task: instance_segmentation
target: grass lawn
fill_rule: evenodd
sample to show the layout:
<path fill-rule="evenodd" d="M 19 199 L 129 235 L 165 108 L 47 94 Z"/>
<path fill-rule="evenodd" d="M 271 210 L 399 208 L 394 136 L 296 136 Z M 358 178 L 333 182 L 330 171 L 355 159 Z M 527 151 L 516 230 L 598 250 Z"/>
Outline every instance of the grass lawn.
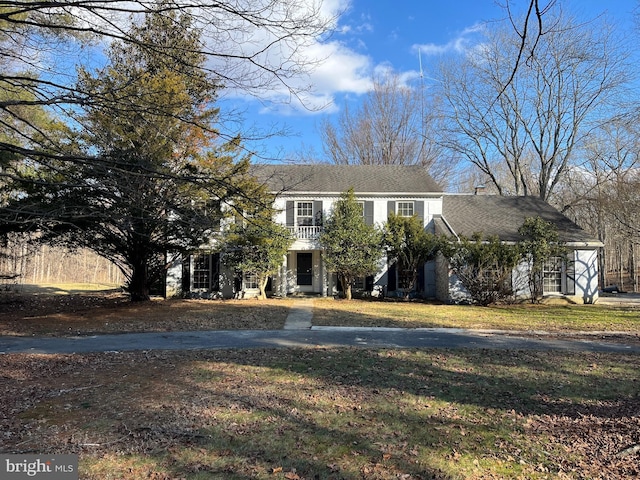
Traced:
<path fill-rule="evenodd" d="M 149 302 L 132 303 L 121 293 L 112 291 L 56 294 L 50 292 L 75 292 L 80 287 L 63 285 L 39 290 L 31 289 L 20 294 L 0 293 L 0 335 L 58 335 L 185 330 L 282 329 L 289 310 L 296 300 L 292 298 L 264 300 L 213 300 L 155 299 Z M 312 324 L 318 326 L 350 326 L 418 328 L 441 327 L 481 329 L 544 331 L 559 333 L 569 333 L 578 331 L 625 332 L 637 338 L 640 333 L 640 306 L 582 305 L 536 305 L 526 304 L 484 307 L 398 301 L 335 300 L 331 298 L 315 298 Z"/>
<path fill-rule="evenodd" d="M 624 479 L 640 477 L 640 356 L 617 354 L 481 350 L 311 348 L 172 352 L 150 351 L 72 355 L 0 354 L 0 451 L 7 453 L 78 453 L 81 479 L 289 479 L 353 480 L 358 479 Z M 160 300 L 134 305 L 115 292 L 55 295 L 41 294 L 37 296 L 0 296 L 0 333 L 7 335 L 54 335 L 155 330 L 281 328 L 294 299 L 255 301 Z M 315 299 L 314 325 L 486 328 L 525 330 L 627 332 L 626 339 L 638 338 L 639 311 L 631 307 L 557 305 L 488 307 L 450 306 L 408 302 L 343 301 Z"/>
<path fill-rule="evenodd" d="M 523 330 L 558 332 L 583 331 L 621 331 L 640 334 L 640 306 L 630 306 L 545 304 L 535 305 L 529 304 L 505 305 L 485 307 L 462 305 L 445 305 L 419 302 L 389 301 L 376 301 L 319 299 L 314 302 L 314 325 L 421 328 L 444 327 L 478 329 Z"/>
<path fill-rule="evenodd" d="M 81 355 L 0 355 L 1 452 L 78 453 L 81 479 L 398 479 L 626 479 L 640 476 L 639 454 L 627 448 L 640 442 L 640 375 L 637 355 L 471 350 L 428 350 L 320 349 L 110 353 Z"/>

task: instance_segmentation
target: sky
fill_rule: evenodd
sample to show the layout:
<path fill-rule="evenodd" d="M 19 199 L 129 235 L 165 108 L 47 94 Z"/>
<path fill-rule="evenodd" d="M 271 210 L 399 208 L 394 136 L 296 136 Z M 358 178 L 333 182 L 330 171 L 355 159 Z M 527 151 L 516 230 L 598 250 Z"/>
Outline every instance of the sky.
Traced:
<path fill-rule="evenodd" d="M 249 148 L 258 152 L 257 161 L 299 161 L 300 153 L 313 156 L 316 161 L 323 161 L 322 147 L 319 139 L 318 124 L 324 118 L 333 121 L 347 102 L 356 106 L 370 88 L 372 76 L 377 72 L 390 71 L 403 76 L 408 83 L 419 85 L 421 64 L 425 85 L 432 81 L 430 72 L 438 56 L 457 50 L 468 49 L 479 42 L 478 26 L 484 23 L 503 19 L 507 16 L 496 0 L 324 0 L 327 8 L 342 12 L 338 18 L 333 34 L 312 46 L 325 61 L 306 79 L 312 87 L 312 93 L 306 101 L 312 110 L 303 108 L 297 103 L 269 103 L 241 97 L 225 100 L 224 105 L 244 111 L 245 125 L 254 125 L 264 128 L 282 128 L 288 131 L 288 135 L 250 144 Z M 634 28 L 633 11 L 639 4 L 638 0 L 558 0 L 563 8 L 587 19 L 605 13 L 614 22 L 627 29 Z M 509 0 L 515 11 L 528 5 L 528 0 Z"/>

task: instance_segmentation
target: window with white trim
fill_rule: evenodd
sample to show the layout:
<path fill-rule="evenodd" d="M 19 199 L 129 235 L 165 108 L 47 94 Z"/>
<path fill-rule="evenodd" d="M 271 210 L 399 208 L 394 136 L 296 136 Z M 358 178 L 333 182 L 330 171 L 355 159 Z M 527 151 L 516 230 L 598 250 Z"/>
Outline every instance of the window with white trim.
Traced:
<path fill-rule="evenodd" d="M 563 259 L 560 257 L 552 257 L 544 262 L 543 269 L 543 293 L 562 293 L 562 273 Z"/>
<path fill-rule="evenodd" d="M 363 201 L 357 201 L 357 203 L 360 208 L 360 212 L 363 217 L 364 217 L 365 213 L 365 202 Z"/>
<path fill-rule="evenodd" d="M 244 288 L 247 289 L 258 289 L 258 280 L 257 275 L 253 274 L 245 274 L 244 279 Z"/>
<path fill-rule="evenodd" d="M 297 225 L 302 226 L 313 226 L 313 202 L 297 202 L 296 209 L 296 215 L 297 219 L 296 221 Z"/>
<path fill-rule="evenodd" d="M 414 214 L 414 202 L 397 202 L 396 207 L 396 213 L 398 216 L 405 217 L 412 217 Z"/>
<path fill-rule="evenodd" d="M 205 253 L 200 253 L 193 255 L 193 289 L 199 289 L 208 290 L 211 286 L 211 261 L 212 257 L 211 254 Z"/>

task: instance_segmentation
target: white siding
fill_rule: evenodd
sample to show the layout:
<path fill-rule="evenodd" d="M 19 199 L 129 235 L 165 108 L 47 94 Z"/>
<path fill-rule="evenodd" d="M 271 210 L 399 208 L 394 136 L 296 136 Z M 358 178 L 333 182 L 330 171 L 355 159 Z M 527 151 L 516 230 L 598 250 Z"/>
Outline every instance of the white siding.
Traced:
<path fill-rule="evenodd" d="M 598 298 L 598 254 L 596 249 L 590 250 L 575 250 L 575 292 L 576 296 L 581 297 L 584 303 L 595 303 Z"/>

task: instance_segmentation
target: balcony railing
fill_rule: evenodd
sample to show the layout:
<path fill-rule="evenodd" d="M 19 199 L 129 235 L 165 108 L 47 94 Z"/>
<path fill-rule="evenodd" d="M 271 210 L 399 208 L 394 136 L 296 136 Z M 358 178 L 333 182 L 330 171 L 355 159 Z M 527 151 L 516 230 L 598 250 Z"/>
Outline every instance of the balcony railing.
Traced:
<path fill-rule="evenodd" d="M 309 240 L 314 240 L 318 238 L 322 230 L 322 226 L 289 226 L 289 231 L 294 235 L 296 239 Z"/>

